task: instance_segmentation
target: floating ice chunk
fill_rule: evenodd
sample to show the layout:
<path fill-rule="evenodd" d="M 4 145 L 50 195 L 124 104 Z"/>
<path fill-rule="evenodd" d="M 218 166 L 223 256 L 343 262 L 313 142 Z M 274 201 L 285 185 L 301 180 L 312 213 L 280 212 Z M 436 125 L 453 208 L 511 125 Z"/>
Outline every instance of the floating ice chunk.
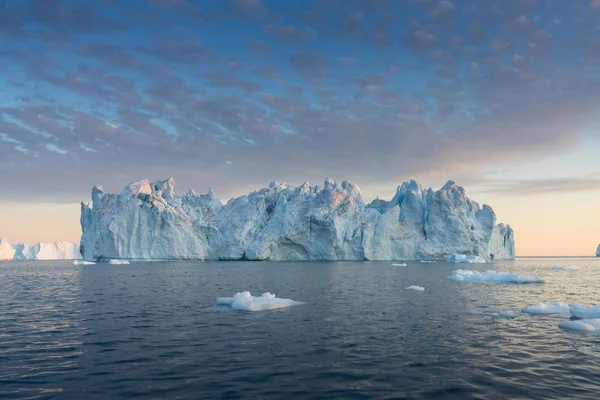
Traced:
<path fill-rule="evenodd" d="M 424 287 L 413 285 L 404 288 L 407 290 L 424 291 Z"/>
<path fill-rule="evenodd" d="M 97 264 L 95 262 L 91 262 L 82 260 L 75 260 L 74 262 L 73 260 L 73 265 L 93 265 Z"/>
<path fill-rule="evenodd" d="M 578 303 L 570 304 L 570 309 L 569 311 L 572 316 L 577 318 L 592 319 L 600 318 L 600 304 L 589 306 L 582 305 Z"/>
<path fill-rule="evenodd" d="M 539 303 L 532 305 L 528 306 L 521 311 L 526 314 L 535 315 L 545 315 L 552 314 L 569 313 L 569 305 L 564 303 L 558 302 L 549 302 L 545 303 Z"/>
<path fill-rule="evenodd" d="M 243 292 L 239 292 L 232 297 L 217 297 L 217 304 L 226 305 L 230 305 L 234 309 L 249 311 L 257 311 L 275 309 L 296 305 L 300 305 L 305 303 L 289 299 L 277 298 L 275 295 L 268 292 L 264 293 L 259 297 L 252 296 L 248 290 Z"/>
<path fill-rule="evenodd" d="M 581 268 L 580 266 L 574 265 L 569 265 L 565 266 L 554 266 L 553 265 L 552 270 L 561 271 L 567 271 L 580 270 Z"/>
<path fill-rule="evenodd" d="M 503 318 L 514 318 L 518 316 L 518 314 L 513 311 L 509 310 L 505 311 L 503 311 L 498 313 L 499 316 Z"/>
<path fill-rule="evenodd" d="M 425 260 L 420 260 L 421 263 L 434 263 L 437 261 Z"/>
<path fill-rule="evenodd" d="M 566 330 L 571 330 L 583 332 L 600 332 L 600 318 L 592 318 L 590 319 L 585 319 L 570 321 L 564 321 L 559 324 L 559 327 Z"/>
<path fill-rule="evenodd" d="M 454 270 L 448 278 L 450 280 L 462 282 L 493 283 L 541 283 L 545 281 L 540 276 L 527 276 L 515 274 L 512 274 L 490 270 L 482 272 L 471 270 Z"/>
<path fill-rule="evenodd" d="M 127 260 L 111 259 L 108 262 L 108 264 L 122 265 L 129 264 L 131 263 Z"/>
<path fill-rule="evenodd" d="M 468 311 L 468 314 L 473 315 L 480 315 L 485 314 L 481 311 L 475 310 L 476 309 L 472 309 Z"/>
<path fill-rule="evenodd" d="M 392 266 L 401 267 L 405 267 L 408 265 L 405 263 L 393 263 Z"/>
<path fill-rule="evenodd" d="M 487 263 L 487 260 L 479 256 L 469 255 L 453 254 L 448 258 L 447 262 L 450 263 Z"/>

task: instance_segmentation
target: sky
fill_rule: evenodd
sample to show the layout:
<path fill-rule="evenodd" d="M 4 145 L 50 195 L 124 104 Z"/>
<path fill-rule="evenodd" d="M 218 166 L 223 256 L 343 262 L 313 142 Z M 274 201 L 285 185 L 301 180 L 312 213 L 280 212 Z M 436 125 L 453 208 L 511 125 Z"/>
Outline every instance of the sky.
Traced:
<path fill-rule="evenodd" d="M 326 176 L 359 184 L 366 199 L 391 199 L 400 183 L 415 178 L 425 187 L 437 189 L 450 179 L 465 187 L 471 199 L 491 205 L 500 220 L 515 229 L 517 255 L 593 255 L 600 238 L 600 0 L 96 0 L 4 0 L 0 6 L 0 236 L 15 242 L 79 240 L 79 201 L 89 201 L 92 186 L 99 184 L 116 193 L 133 180 L 175 177 L 180 193 L 190 187 L 200 193 L 211 187 L 222 201 L 267 186 L 269 181 L 321 184 Z"/>

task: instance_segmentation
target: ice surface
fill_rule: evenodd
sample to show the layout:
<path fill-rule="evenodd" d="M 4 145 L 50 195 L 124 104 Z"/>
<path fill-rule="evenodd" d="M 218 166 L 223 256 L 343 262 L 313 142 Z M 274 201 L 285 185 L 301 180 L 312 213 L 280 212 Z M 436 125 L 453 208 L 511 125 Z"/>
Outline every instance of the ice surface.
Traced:
<path fill-rule="evenodd" d="M 121 265 L 131 264 L 129 263 L 131 262 L 127 260 L 111 259 L 108 262 L 108 264 Z"/>
<path fill-rule="evenodd" d="M 561 271 L 565 271 L 580 270 L 581 268 L 580 266 L 574 265 L 569 265 L 565 266 L 554 266 L 553 265 L 552 270 Z"/>
<path fill-rule="evenodd" d="M 73 260 L 73 265 L 94 265 L 97 263 L 93 262 L 86 261 L 80 260 L 75 260 L 74 262 Z"/>
<path fill-rule="evenodd" d="M 217 304 L 226 305 L 230 305 L 234 309 L 248 311 L 258 311 L 282 308 L 297 305 L 305 304 L 306 303 L 295 301 L 290 299 L 278 298 L 275 295 L 268 292 L 264 293 L 259 297 L 252 296 L 249 291 L 239 292 L 232 297 L 217 297 Z"/>
<path fill-rule="evenodd" d="M 424 287 L 413 285 L 409 286 L 404 288 L 407 290 L 423 291 L 425 290 Z"/>
<path fill-rule="evenodd" d="M 545 281 L 540 276 L 527 276 L 489 270 L 485 272 L 481 272 L 472 270 L 454 270 L 448 278 L 450 280 L 462 282 L 493 283 L 541 283 Z"/>
<path fill-rule="evenodd" d="M 464 189 L 450 181 L 439 190 L 424 190 L 414 181 L 406 182 L 399 186 L 391 202 L 376 200 L 366 205 L 358 186 L 346 181 L 340 183 L 328 178 L 322 186 L 310 186 L 306 183 L 296 187 L 274 181 L 268 187 L 231 200 L 223 205 L 210 189 L 206 195 L 189 191 L 183 195 L 177 195 L 174 189 L 175 181 L 171 178 L 164 181 L 151 182 L 144 180 L 128 184 L 120 194 L 106 193 L 100 185 L 92 189 L 92 205 L 81 205 L 82 245 L 85 260 L 92 261 L 103 258 L 144 259 L 259 260 L 286 261 L 315 260 L 445 260 L 453 253 L 476 254 L 502 259 L 514 259 L 514 236 L 511 227 L 496 223 L 495 214 L 488 205 L 481 206 L 467 197 Z"/>
<path fill-rule="evenodd" d="M 7 239 L 1 238 L 0 239 L 0 260 L 13 260 L 15 251 L 12 245 L 8 243 Z"/>
<path fill-rule="evenodd" d="M 405 263 L 393 263 L 392 266 L 402 267 L 406 267 L 408 265 Z"/>
<path fill-rule="evenodd" d="M 539 303 L 532 305 L 528 306 L 521 311 L 526 314 L 535 315 L 545 315 L 552 314 L 569 313 L 570 309 L 569 305 L 564 303 L 558 302 L 549 302 L 545 303 Z"/>
<path fill-rule="evenodd" d="M 587 319 L 593 319 L 600 318 L 600 303 L 592 306 L 588 306 L 577 303 L 572 303 L 574 304 L 570 304 L 570 308 L 569 312 L 573 317 Z"/>
<path fill-rule="evenodd" d="M 499 316 L 503 318 L 514 318 L 518 316 L 518 314 L 513 311 L 509 310 L 505 311 L 503 311 L 498 313 Z"/>
<path fill-rule="evenodd" d="M 424 260 L 420 260 L 421 263 L 435 263 L 438 261 Z"/>
<path fill-rule="evenodd" d="M 450 263 L 487 263 L 487 260 L 479 256 L 469 255 L 470 256 L 459 254 L 453 254 L 448 258 L 447 262 Z"/>
<path fill-rule="evenodd" d="M 473 315 L 480 315 L 485 314 L 481 311 L 475 310 L 476 309 L 472 309 L 468 311 L 468 314 Z"/>
<path fill-rule="evenodd" d="M 518 316 L 519 314 L 514 312 L 514 311 L 509 310 L 500 312 L 495 312 L 485 313 L 481 311 L 473 309 L 468 311 L 468 314 L 473 315 L 485 315 L 498 318 L 514 318 Z"/>
<path fill-rule="evenodd" d="M 570 330 L 582 332 L 600 332 L 600 318 L 591 318 L 589 319 L 584 319 L 568 321 L 564 321 L 559 324 L 559 327 L 566 330 Z"/>
<path fill-rule="evenodd" d="M 40 242 L 33 245 L 29 245 L 21 243 L 9 244 L 7 240 L 0 238 L 0 260 L 66 260 L 81 259 L 79 244 L 64 241 L 51 243 L 47 242 Z"/>

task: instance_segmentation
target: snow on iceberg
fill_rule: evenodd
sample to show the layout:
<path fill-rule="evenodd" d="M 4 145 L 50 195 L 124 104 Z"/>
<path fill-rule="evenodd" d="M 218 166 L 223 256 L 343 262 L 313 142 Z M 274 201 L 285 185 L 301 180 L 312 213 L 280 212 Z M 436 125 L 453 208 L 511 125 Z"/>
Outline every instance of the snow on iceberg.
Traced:
<path fill-rule="evenodd" d="M 454 254 L 448 258 L 447 262 L 450 263 L 487 263 L 487 260 L 479 256 L 470 255 Z"/>
<path fill-rule="evenodd" d="M 74 260 L 73 263 L 73 265 L 94 265 L 97 263 L 93 262 L 86 261 L 80 260 Z"/>
<path fill-rule="evenodd" d="M 393 263 L 392 266 L 401 267 L 405 267 L 408 265 L 405 263 Z"/>
<path fill-rule="evenodd" d="M 413 285 L 409 286 L 404 288 L 407 290 L 423 291 L 425 290 L 424 287 Z"/>
<path fill-rule="evenodd" d="M 600 303 L 592 306 L 586 306 L 578 303 L 569 304 L 571 305 L 569 311 L 572 316 L 578 318 L 587 319 L 591 319 L 600 318 Z"/>
<path fill-rule="evenodd" d="M 471 270 L 454 270 L 448 278 L 450 280 L 461 282 L 492 283 L 541 283 L 545 281 L 540 276 L 527 276 L 515 274 L 512 274 L 490 270 L 483 272 Z"/>
<path fill-rule="evenodd" d="M 561 329 L 583 332 L 587 332 L 591 333 L 596 332 L 600 332 L 600 318 L 590 318 L 588 319 L 584 319 L 568 321 L 564 321 L 558 324 Z"/>
<path fill-rule="evenodd" d="M 232 297 L 217 297 L 217 304 L 224 305 L 229 305 L 234 309 L 248 311 L 258 311 L 276 309 L 297 305 L 305 304 L 306 303 L 295 301 L 290 299 L 278 298 L 275 295 L 268 292 L 264 293 L 259 297 L 252 296 L 249 291 L 239 292 Z"/>
<path fill-rule="evenodd" d="M 580 266 L 574 265 L 569 265 L 565 266 L 554 266 L 553 265 L 552 270 L 561 271 L 567 271 L 580 270 L 581 268 Z"/>
<path fill-rule="evenodd" d="M 130 261 L 126 260 L 114 259 L 110 259 L 108 262 L 108 264 L 119 265 L 125 265 L 130 264 Z"/>
<path fill-rule="evenodd" d="M 544 303 L 539 303 L 525 307 L 521 312 L 532 315 L 543 315 L 554 314 L 569 313 L 570 309 L 569 305 L 564 303 L 558 302 L 548 302 Z"/>
<path fill-rule="evenodd" d="M 268 187 L 231 200 L 224 206 L 210 189 L 207 194 L 197 194 L 190 190 L 181 196 L 175 193 L 175 181 L 171 178 L 164 181 L 141 180 L 130 184 L 119 194 L 106 193 L 100 185 L 92 189 L 92 205 L 81 204 L 82 252 L 87 261 L 113 258 L 134 259 L 267 260 L 278 261 L 325 260 L 444 260 L 454 253 L 478 254 L 497 259 L 514 259 L 514 235 L 510 226 L 496 223 L 496 216 L 488 205 L 481 206 L 467 197 L 464 189 L 450 181 L 439 190 L 424 190 L 414 181 L 406 182 L 399 186 L 392 201 L 376 200 L 366 204 L 357 185 L 347 181 L 339 183 L 327 178 L 322 186 L 310 186 L 306 183 L 296 187 L 272 181 Z"/>

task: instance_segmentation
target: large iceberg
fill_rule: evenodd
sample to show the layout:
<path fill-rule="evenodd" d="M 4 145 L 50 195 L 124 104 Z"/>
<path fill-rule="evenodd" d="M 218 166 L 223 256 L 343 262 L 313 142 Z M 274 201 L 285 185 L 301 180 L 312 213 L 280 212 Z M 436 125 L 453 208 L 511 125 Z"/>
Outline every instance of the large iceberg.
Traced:
<path fill-rule="evenodd" d="M 57 242 L 40 242 L 33 245 L 29 245 L 21 243 L 9 244 L 7 240 L 0 238 L 0 260 L 75 260 L 83 258 L 80 252 L 79 244 L 65 241 Z"/>
<path fill-rule="evenodd" d="M 174 179 L 154 182 L 142 180 L 130 184 L 119 194 L 106 193 L 100 185 L 93 188 L 91 204 L 81 204 L 81 221 L 82 229 L 81 250 L 85 260 L 133 259 L 264 260 L 284 261 L 315 260 L 445 260 L 452 254 L 474 255 L 490 259 L 514 259 L 514 238 L 512 228 L 502 224 L 496 225 L 496 216 L 488 205 L 481 206 L 467 197 L 463 188 L 450 181 L 439 190 L 424 190 L 414 181 L 402 183 L 391 201 L 377 200 L 365 205 L 358 185 L 345 181 L 340 184 L 328 178 L 322 186 L 309 186 L 307 182 L 297 187 L 272 181 L 268 187 L 231 200 L 223 205 L 211 190 L 206 194 L 196 194 L 191 190 L 182 195 L 176 195 Z"/>

